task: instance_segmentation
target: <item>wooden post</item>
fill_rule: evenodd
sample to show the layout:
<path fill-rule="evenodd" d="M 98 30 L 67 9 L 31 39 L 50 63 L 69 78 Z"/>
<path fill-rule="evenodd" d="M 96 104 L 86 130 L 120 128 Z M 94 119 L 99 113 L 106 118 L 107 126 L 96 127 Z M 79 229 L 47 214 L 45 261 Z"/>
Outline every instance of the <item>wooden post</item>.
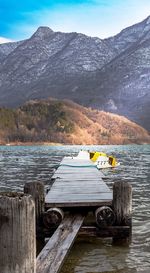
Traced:
<path fill-rule="evenodd" d="M 50 209 L 46 211 L 43 215 L 43 222 L 45 227 L 47 228 L 51 228 L 55 227 L 55 228 L 60 224 L 64 217 L 64 213 L 62 209 L 58 208 L 50 208 Z"/>
<path fill-rule="evenodd" d="M 131 226 L 132 222 L 132 215 L 131 217 L 132 209 L 132 186 L 127 182 L 121 181 L 123 182 L 115 182 L 113 188 L 113 209 L 116 216 L 116 225 L 118 225 Z"/>
<path fill-rule="evenodd" d="M 24 193 L 32 195 L 33 198 L 35 202 L 35 206 L 36 220 L 36 226 L 39 227 L 41 225 L 42 221 L 42 216 L 44 212 L 45 201 L 44 188 L 44 184 L 41 182 L 29 182 L 25 184 L 24 189 Z"/>
<path fill-rule="evenodd" d="M 127 245 L 130 243 L 131 239 L 131 235 L 132 229 L 131 231 L 132 225 L 132 186 L 127 182 L 121 181 L 123 182 L 115 182 L 113 188 L 113 209 L 116 216 L 116 219 L 115 224 L 119 226 L 129 226 L 130 228 L 129 236 L 125 234 L 120 237 L 119 235 L 114 236 L 113 239 L 113 244 L 121 245 L 123 244 Z"/>
<path fill-rule="evenodd" d="M 0 196 L 0 273 L 35 273 L 36 271 L 35 263 L 36 259 L 36 254 L 35 231 L 35 207 L 34 202 L 31 196 L 29 196 L 17 193 L 1 193 Z"/>

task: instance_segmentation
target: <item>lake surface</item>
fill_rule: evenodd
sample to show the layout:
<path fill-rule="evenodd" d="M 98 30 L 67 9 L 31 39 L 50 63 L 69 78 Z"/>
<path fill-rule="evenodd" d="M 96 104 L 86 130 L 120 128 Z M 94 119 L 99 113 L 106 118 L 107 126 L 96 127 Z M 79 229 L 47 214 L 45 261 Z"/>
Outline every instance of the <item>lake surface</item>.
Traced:
<path fill-rule="evenodd" d="M 105 170 L 104 172 L 107 178 L 106 182 L 111 188 L 114 181 L 121 180 L 131 182 L 133 189 L 133 230 L 132 241 L 129 247 L 116 246 L 112 246 L 111 239 L 98 239 L 86 238 L 77 240 L 61 272 L 62 273 L 98 273 L 102 272 L 117 273 L 132 273 L 141 272 L 146 273 L 150 272 L 150 145 L 129 145 L 125 146 L 84 146 L 84 149 L 97 150 L 107 152 L 116 156 L 121 165 L 119 168 L 112 170 Z M 34 181 L 43 181 L 48 188 L 50 182 L 50 178 L 61 160 L 63 156 L 70 155 L 70 154 L 75 155 L 83 146 L 0 146 L 0 191 L 22 191 L 25 182 Z"/>

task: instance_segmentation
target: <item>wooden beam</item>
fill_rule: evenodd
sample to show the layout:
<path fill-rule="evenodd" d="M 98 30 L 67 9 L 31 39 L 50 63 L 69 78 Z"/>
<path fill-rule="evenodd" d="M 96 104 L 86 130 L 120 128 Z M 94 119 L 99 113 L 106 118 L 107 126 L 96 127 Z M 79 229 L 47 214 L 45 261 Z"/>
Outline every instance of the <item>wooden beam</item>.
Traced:
<path fill-rule="evenodd" d="M 41 252 L 37 258 L 36 273 L 58 273 L 60 270 L 69 251 L 75 239 L 82 224 L 84 220 L 84 216 L 80 214 L 73 215 L 69 214 L 64 218 L 62 222 L 48 242 Z"/>
<path fill-rule="evenodd" d="M 72 201 L 64 202 L 60 202 L 59 199 L 56 203 L 56 201 L 51 201 L 50 203 L 46 202 L 45 204 L 45 208 L 51 208 L 55 207 L 64 208 L 71 208 L 75 207 L 73 208 L 86 207 L 93 207 L 106 206 L 110 206 L 112 205 L 112 201 L 110 199 L 108 200 L 99 200 L 89 201 L 87 200 L 86 202 L 81 200 L 77 202 L 76 200 L 76 202 Z"/>
<path fill-rule="evenodd" d="M 123 238 L 130 235 L 131 233 L 131 228 L 128 226 L 109 226 L 102 228 L 98 228 L 94 226 L 82 226 L 80 230 L 79 235 L 84 236 L 102 237 L 106 237 L 105 238 L 109 237 L 113 237 L 115 236 L 119 238 Z"/>
<path fill-rule="evenodd" d="M 103 228 L 99 228 L 93 225 L 94 226 L 89 226 L 89 225 L 87 226 L 82 226 L 79 231 L 78 235 L 84 237 L 90 236 L 91 237 L 100 237 L 104 238 L 115 237 L 120 238 L 120 239 L 131 235 L 131 227 L 129 226 L 108 226 Z M 55 229 L 53 228 L 44 228 L 40 231 L 43 233 L 44 233 L 45 237 L 49 237 L 53 234 Z"/>

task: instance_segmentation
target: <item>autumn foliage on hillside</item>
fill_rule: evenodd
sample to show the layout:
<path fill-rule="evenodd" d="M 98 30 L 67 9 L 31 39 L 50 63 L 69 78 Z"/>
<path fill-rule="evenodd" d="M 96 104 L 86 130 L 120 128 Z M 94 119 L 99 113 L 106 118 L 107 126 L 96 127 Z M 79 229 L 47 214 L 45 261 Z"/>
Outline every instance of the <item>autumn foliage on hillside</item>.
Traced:
<path fill-rule="evenodd" d="M 81 106 L 70 101 L 61 101 L 49 98 L 51 99 L 38 101 L 39 100 L 31 101 L 22 106 L 17 109 L 12 109 L 0 108 L 0 143 L 26 143 L 30 142 L 37 143 L 49 143 L 47 142 L 70 144 L 118 144 L 141 143 L 150 143 L 150 136 L 146 130 L 136 124 L 121 116 Z"/>

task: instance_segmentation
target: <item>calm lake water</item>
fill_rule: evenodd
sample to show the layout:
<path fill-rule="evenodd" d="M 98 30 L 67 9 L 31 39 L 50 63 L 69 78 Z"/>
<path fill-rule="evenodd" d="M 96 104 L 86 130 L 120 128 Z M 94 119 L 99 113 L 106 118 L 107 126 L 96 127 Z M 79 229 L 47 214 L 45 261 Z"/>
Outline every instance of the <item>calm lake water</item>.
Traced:
<path fill-rule="evenodd" d="M 129 145 L 127 146 L 84 146 L 84 149 L 97 150 L 107 152 L 116 156 L 121 165 L 118 169 L 112 170 L 105 170 L 104 172 L 107 178 L 106 182 L 111 188 L 114 181 L 121 180 L 131 182 L 133 189 L 133 230 L 132 241 L 129 247 L 116 246 L 112 246 L 111 239 L 96 239 L 86 238 L 77 240 L 61 272 L 62 273 L 98 273 L 102 272 L 117 273 L 132 273 L 141 272 L 146 273 L 150 272 L 150 145 Z M 30 147 L 0 146 L 0 191 L 22 191 L 24 183 L 28 181 L 43 181 L 47 187 L 50 182 L 50 178 L 54 170 L 61 160 L 63 156 L 70 155 L 70 154 L 75 155 L 83 146 L 34 146 Z"/>

